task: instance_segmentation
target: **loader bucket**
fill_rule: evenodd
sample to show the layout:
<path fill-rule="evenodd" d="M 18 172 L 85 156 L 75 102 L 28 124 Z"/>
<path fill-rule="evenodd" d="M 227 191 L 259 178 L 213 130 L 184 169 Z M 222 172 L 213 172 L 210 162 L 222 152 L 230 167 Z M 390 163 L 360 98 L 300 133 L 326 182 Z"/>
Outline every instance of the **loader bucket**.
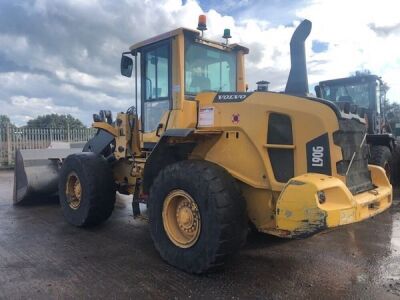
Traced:
<path fill-rule="evenodd" d="M 16 150 L 14 177 L 14 184 L 13 201 L 15 205 L 35 203 L 39 202 L 44 199 L 49 199 L 50 197 L 57 196 L 58 186 L 58 182 L 59 162 L 68 156 L 68 155 L 83 151 L 79 148 L 74 148 L 70 149 L 51 149 L 29 150 Z"/>

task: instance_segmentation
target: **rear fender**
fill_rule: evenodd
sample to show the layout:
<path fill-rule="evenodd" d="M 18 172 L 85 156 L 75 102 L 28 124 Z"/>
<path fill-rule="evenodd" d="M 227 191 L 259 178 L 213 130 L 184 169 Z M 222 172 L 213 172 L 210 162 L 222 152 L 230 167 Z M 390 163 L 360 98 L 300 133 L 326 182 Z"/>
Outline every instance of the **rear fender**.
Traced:
<path fill-rule="evenodd" d="M 147 194 L 155 178 L 162 169 L 168 165 L 182 160 L 193 159 L 191 156 L 194 149 L 198 146 L 207 144 L 206 150 L 209 145 L 213 144 L 220 135 L 221 131 L 215 131 L 196 130 L 192 128 L 188 128 L 184 129 L 169 129 L 164 132 L 159 141 L 153 149 L 145 164 L 143 178 L 143 191 Z M 198 157 L 196 158 L 204 159 L 204 157 Z M 210 143 L 205 143 L 204 141 L 208 141 Z"/>

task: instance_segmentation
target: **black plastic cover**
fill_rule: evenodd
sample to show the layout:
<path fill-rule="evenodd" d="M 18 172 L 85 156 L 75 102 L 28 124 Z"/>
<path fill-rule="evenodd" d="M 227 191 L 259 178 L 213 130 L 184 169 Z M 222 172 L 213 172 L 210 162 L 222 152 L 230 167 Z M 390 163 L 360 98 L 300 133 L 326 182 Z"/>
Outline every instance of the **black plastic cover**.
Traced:
<path fill-rule="evenodd" d="M 307 162 L 307 171 L 311 173 L 318 173 L 328 175 L 332 175 L 331 168 L 330 151 L 329 142 L 329 138 L 327 133 L 326 133 L 310 141 L 306 144 Z"/>
<path fill-rule="evenodd" d="M 275 113 L 271 113 L 269 117 L 268 125 L 267 144 L 288 145 L 292 145 L 293 143 L 292 125 L 290 117 L 286 115 L 282 114 Z M 268 153 L 271 163 L 275 178 L 279 182 L 286 182 L 294 176 L 294 153 L 293 149 L 268 148 Z"/>

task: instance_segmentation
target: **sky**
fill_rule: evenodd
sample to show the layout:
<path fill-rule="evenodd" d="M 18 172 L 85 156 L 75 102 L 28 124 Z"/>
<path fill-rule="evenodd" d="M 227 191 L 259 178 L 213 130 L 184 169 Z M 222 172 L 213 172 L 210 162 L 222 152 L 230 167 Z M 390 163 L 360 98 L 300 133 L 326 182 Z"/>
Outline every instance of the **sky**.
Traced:
<path fill-rule="evenodd" d="M 196 28 L 198 15 L 206 13 L 208 26 L 205 37 L 222 41 L 223 28 L 231 28 L 232 43 L 239 43 L 251 49 L 246 59 L 246 79 L 251 89 L 255 88 L 255 83 L 260 80 L 271 81 L 270 90 L 283 91 L 290 68 L 289 41 L 295 28 L 305 17 L 313 22 L 313 29 L 306 43 L 307 63 L 310 87 L 322 80 L 349 76 L 357 70 L 367 69 L 383 78 L 390 86 L 388 97 L 391 101 L 400 102 L 400 22 L 397 0 L 364 1 L 352 0 L 263 0 L 118 0 L 22 0 L 18 1 L 0 0 L 0 114 L 10 115 L 11 121 L 20 126 L 36 116 L 52 113 L 69 114 L 82 120 L 85 125 L 90 125 L 92 114 L 101 109 L 109 109 L 115 112 L 124 111 L 133 104 L 134 80 L 120 76 L 120 56 L 134 43 L 178 27 Z"/>

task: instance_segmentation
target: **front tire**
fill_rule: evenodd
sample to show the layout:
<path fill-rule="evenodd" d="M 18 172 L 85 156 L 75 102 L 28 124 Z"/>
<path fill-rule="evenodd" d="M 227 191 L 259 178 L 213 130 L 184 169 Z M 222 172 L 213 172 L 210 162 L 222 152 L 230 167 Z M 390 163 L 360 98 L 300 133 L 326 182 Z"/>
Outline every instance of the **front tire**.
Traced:
<path fill-rule="evenodd" d="M 390 182 L 393 183 L 393 177 L 394 179 L 393 172 L 393 159 L 392 154 L 389 148 L 385 146 L 375 145 L 377 146 L 371 146 L 369 163 L 379 166 L 385 169 L 385 172 Z"/>
<path fill-rule="evenodd" d="M 148 205 L 151 235 L 155 245 L 162 258 L 172 265 L 189 273 L 202 273 L 213 270 L 222 266 L 228 257 L 237 252 L 246 240 L 248 226 L 247 221 L 245 201 L 236 182 L 230 174 L 221 167 L 206 161 L 189 160 L 175 163 L 164 168 L 155 179 L 150 190 Z"/>
<path fill-rule="evenodd" d="M 59 188 L 59 193 L 60 203 L 65 219 L 71 224 L 78 227 L 82 227 L 98 225 L 108 219 L 113 211 L 116 195 L 114 182 L 111 169 L 104 157 L 90 152 L 86 152 L 69 155 L 65 160 L 60 171 Z"/>

